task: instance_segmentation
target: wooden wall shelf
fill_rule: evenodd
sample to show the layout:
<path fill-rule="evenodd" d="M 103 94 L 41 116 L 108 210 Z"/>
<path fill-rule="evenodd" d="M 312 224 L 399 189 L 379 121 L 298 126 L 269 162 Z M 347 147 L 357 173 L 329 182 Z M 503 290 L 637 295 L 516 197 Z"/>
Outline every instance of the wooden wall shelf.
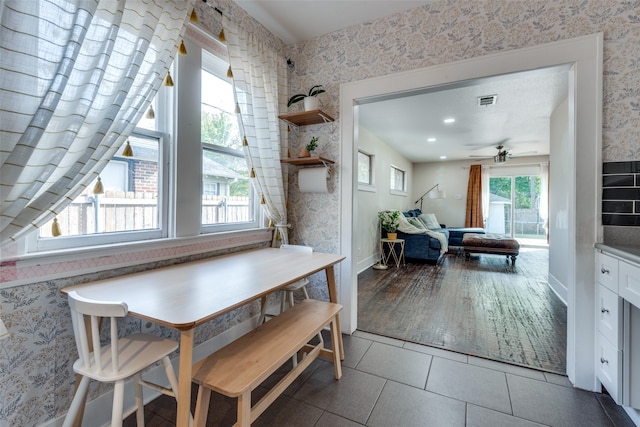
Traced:
<path fill-rule="evenodd" d="M 309 125 L 325 123 L 334 121 L 334 119 L 326 113 L 321 110 L 312 110 L 310 111 L 305 111 L 296 113 L 280 115 L 279 119 L 296 126 L 305 126 Z"/>
<path fill-rule="evenodd" d="M 323 165 L 328 164 L 333 164 L 335 161 L 328 159 L 321 156 L 313 156 L 311 157 L 293 158 L 289 158 L 281 159 L 281 162 L 299 166 Z"/>

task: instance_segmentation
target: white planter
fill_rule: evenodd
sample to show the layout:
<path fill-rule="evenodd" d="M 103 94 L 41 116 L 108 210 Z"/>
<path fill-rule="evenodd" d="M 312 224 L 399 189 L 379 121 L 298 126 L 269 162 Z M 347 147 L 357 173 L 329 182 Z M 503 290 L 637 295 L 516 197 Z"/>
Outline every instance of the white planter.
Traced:
<path fill-rule="evenodd" d="M 319 101 L 317 97 L 313 96 L 310 97 L 308 96 L 304 98 L 304 110 L 306 111 L 310 111 L 319 109 Z"/>

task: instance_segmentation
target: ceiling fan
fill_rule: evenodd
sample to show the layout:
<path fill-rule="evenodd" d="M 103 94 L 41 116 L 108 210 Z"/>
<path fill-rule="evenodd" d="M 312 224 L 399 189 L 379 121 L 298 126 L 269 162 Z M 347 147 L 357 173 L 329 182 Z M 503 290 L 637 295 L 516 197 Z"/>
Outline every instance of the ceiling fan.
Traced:
<path fill-rule="evenodd" d="M 495 147 L 498 151 L 498 153 L 492 158 L 494 159 L 494 163 L 505 163 L 507 159 L 507 157 L 511 158 L 511 157 L 509 153 L 502 145 L 499 145 Z"/>

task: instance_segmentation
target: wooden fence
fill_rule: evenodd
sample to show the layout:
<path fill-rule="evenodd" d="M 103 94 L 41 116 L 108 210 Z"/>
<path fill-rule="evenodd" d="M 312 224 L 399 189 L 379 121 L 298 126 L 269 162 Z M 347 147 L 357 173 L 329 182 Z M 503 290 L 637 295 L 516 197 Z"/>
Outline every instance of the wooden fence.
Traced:
<path fill-rule="evenodd" d="M 158 228 L 158 202 L 156 193 L 140 192 L 107 191 L 101 195 L 87 195 L 79 197 L 66 208 L 57 218 L 63 235 L 67 236 L 127 231 L 134 230 L 148 230 Z M 205 196 L 202 200 L 202 224 L 206 225 L 247 221 L 251 220 L 251 214 L 248 197 Z M 40 237 L 51 237 L 51 222 L 40 228 Z"/>

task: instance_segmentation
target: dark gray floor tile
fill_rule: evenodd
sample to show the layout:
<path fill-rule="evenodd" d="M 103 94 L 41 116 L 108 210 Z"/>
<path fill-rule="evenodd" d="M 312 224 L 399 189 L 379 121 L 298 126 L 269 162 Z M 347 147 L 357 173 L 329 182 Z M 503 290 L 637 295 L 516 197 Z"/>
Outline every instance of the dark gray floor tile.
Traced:
<path fill-rule="evenodd" d="M 361 424 L 355 422 L 331 413 L 325 411 L 320 418 L 320 420 L 313 427 L 357 427 L 365 425 Z"/>
<path fill-rule="evenodd" d="M 372 345 L 372 341 L 355 335 L 343 335 L 343 339 L 345 358 L 342 362 L 342 366 L 354 368 L 366 352 L 368 348 Z"/>
<path fill-rule="evenodd" d="M 596 393 L 595 395 L 604 411 L 611 420 L 616 427 L 634 427 L 636 425 L 622 407 L 616 404 L 611 397 L 607 394 Z"/>
<path fill-rule="evenodd" d="M 373 427 L 401 426 L 405 427 L 418 426 L 443 426 L 452 427 L 465 425 L 465 403 L 460 401 L 392 381 L 388 381 L 384 388 L 366 425 Z"/>
<path fill-rule="evenodd" d="M 513 412 L 515 416 L 544 424 L 555 426 L 597 426 L 601 427 L 613 425 L 599 404 L 594 394 L 583 390 L 561 386 L 545 382 L 538 381 L 518 376 L 507 374 L 507 380 L 511 397 Z"/>
<path fill-rule="evenodd" d="M 374 334 L 368 332 L 360 331 L 359 330 L 354 332 L 353 336 L 355 336 L 373 341 L 379 342 L 400 347 L 402 347 L 405 343 L 405 341 L 380 335 Z"/>
<path fill-rule="evenodd" d="M 426 390 L 502 412 L 511 414 L 511 407 L 505 374 L 495 370 L 434 357 L 427 382 Z"/>
<path fill-rule="evenodd" d="M 544 427 L 544 425 L 519 418 L 500 412 L 481 407 L 475 405 L 469 404 L 467 408 L 466 427 Z"/>
<path fill-rule="evenodd" d="M 432 357 L 429 355 L 385 344 L 374 342 L 356 367 L 356 369 L 412 386 L 424 389 L 426 382 Z"/>
<path fill-rule="evenodd" d="M 545 380 L 550 383 L 567 387 L 573 388 L 573 386 L 567 376 L 560 375 L 552 373 L 545 373 L 544 376 L 545 376 Z"/>
<path fill-rule="evenodd" d="M 408 342 L 406 342 L 403 347 L 407 349 L 439 357 L 464 363 L 468 363 L 468 357 L 467 355 L 450 351 L 435 347 L 424 345 Z"/>
<path fill-rule="evenodd" d="M 322 410 L 295 399 L 282 395 L 268 407 L 269 408 L 251 425 L 255 427 L 307 427 L 314 426 L 320 418 L 323 412 Z"/>
<path fill-rule="evenodd" d="M 333 367 L 329 365 L 318 370 L 306 381 L 293 397 L 325 410 L 357 422 L 364 424 L 369 416 L 378 398 L 386 380 L 375 376 L 346 367 L 342 369 L 344 374 L 340 380 L 335 380 Z"/>
<path fill-rule="evenodd" d="M 505 373 L 509 373 L 543 381 L 545 381 L 545 374 L 541 371 L 495 361 L 473 356 L 469 356 L 468 363 L 474 365 L 496 370 Z"/>

